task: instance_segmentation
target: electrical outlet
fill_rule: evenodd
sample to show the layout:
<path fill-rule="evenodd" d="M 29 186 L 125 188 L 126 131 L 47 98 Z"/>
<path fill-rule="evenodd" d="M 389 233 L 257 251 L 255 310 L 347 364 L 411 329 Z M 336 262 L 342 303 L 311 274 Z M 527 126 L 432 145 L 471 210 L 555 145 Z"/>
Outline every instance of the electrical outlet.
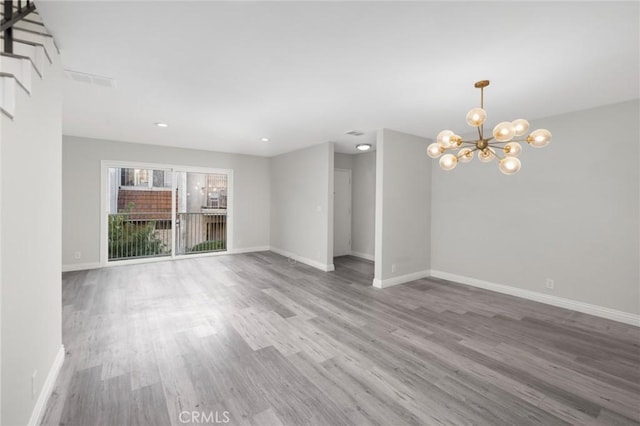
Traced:
<path fill-rule="evenodd" d="M 549 289 L 554 289 L 554 284 L 555 286 L 554 280 L 550 278 L 547 278 L 546 281 L 546 288 Z"/>
<path fill-rule="evenodd" d="M 394 264 L 392 264 L 391 268 L 391 272 L 396 272 L 397 268 L 397 266 L 394 262 Z"/>
<path fill-rule="evenodd" d="M 38 371 L 36 369 L 32 374 L 31 379 L 32 396 L 32 400 L 36 398 L 36 379 Z"/>
<path fill-rule="evenodd" d="M 81 253 L 80 251 L 76 251 L 75 253 L 74 251 L 74 258 L 77 259 L 81 259 Z"/>

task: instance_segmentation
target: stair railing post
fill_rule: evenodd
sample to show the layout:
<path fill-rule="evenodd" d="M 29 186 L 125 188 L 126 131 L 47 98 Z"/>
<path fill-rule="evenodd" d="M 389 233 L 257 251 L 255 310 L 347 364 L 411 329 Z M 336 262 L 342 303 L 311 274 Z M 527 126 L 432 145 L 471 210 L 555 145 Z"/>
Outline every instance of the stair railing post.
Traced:
<path fill-rule="evenodd" d="M 12 26 L 10 26 L 4 30 L 4 53 L 13 53 L 13 33 Z M 12 0 L 4 0 L 4 21 L 10 21 L 13 16 L 13 7 Z"/>

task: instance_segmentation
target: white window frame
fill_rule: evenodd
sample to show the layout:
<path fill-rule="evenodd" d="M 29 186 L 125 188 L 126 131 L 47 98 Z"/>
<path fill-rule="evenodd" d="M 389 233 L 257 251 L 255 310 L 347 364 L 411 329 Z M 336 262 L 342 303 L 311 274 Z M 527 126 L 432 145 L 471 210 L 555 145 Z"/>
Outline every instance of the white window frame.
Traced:
<path fill-rule="evenodd" d="M 100 267 L 106 267 L 181 259 L 225 255 L 233 252 L 234 208 L 234 181 L 232 169 L 207 168 L 169 164 L 128 161 L 101 160 L 101 203 L 100 226 Z M 152 190 L 171 190 L 172 196 L 172 226 L 171 235 L 172 245 L 170 255 L 146 258 L 108 261 L 108 224 L 109 204 L 107 200 L 108 190 L 108 168 L 130 168 L 164 170 L 171 173 L 172 187 L 158 188 Z M 227 174 L 227 233 L 226 250 L 222 251 L 184 255 L 176 255 L 176 207 L 177 201 L 176 197 L 177 181 L 176 174 L 180 172 L 214 174 Z M 139 189 L 148 190 L 148 188 L 134 187 L 121 187 L 127 189 Z"/>

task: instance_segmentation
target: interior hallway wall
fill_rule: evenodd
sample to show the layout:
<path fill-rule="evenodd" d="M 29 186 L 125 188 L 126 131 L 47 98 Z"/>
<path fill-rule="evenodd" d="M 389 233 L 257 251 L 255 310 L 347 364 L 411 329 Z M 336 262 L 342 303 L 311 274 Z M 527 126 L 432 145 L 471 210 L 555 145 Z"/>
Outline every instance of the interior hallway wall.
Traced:
<path fill-rule="evenodd" d="M 271 158 L 271 250 L 293 258 L 323 270 L 333 270 L 333 190 L 334 168 L 334 143 L 325 143 L 277 156 Z"/>
<path fill-rule="evenodd" d="M 375 216 L 375 276 L 373 285 L 377 287 L 386 287 L 428 276 L 430 272 L 431 246 L 431 174 L 432 160 L 426 154 L 428 139 L 383 128 L 377 133 Z"/>

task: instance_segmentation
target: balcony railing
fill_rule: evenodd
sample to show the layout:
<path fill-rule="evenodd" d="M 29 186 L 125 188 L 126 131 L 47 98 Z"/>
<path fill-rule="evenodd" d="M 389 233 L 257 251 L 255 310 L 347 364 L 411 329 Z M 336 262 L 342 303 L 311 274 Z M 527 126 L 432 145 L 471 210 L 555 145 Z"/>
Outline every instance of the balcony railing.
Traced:
<path fill-rule="evenodd" d="M 170 256 L 172 247 L 172 220 L 171 213 L 143 212 L 129 212 L 108 215 L 108 261 L 166 256 Z M 181 255 L 221 251 L 227 250 L 227 215 L 225 209 L 216 209 L 204 208 L 202 213 L 176 213 L 176 254 Z"/>
<path fill-rule="evenodd" d="M 130 212 L 126 213 L 110 214 L 108 220 L 108 257 L 109 261 L 127 259 L 164 256 L 171 255 L 171 213 L 156 213 Z"/>
<path fill-rule="evenodd" d="M 226 250 L 227 242 L 227 215 L 225 209 L 221 209 L 203 208 L 203 213 L 178 213 L 176 223 L 176 254 L 187 254 L 207 252 L 222 251 Z"/>

